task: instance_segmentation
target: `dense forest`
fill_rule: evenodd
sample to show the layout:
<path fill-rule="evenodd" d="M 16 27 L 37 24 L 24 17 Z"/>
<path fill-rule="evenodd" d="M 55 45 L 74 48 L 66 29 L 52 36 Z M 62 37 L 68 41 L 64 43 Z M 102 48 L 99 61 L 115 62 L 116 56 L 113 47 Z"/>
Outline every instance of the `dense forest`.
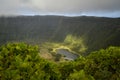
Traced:
<path fill-rule="evenodd" d="M 76 17 L 54 16 L 18 16 L 14 17 L 0 17 L 0 80 L 120 80 L 120 36 L 119 38 L 120 32 L 120 18 L 116 18 L 94 17 L 88 17 L 84 16 Z"/>
<path fill-rule="evenodd" d="M 10 43 L 0 47 L 0 79 L 3 80 L 120 80 L 120 47 L 110 47 L 106 49 L 102 49 L 98 51 L 92 52 L 88 56 L 84 57 L 81 56 L 74 61 L 66 61 L 58 63 L 56 63 L 52 61 L 41 58 L 39 54 L 42 54 L 40 53 L 39 52 L 39 47 L 23 43 Z"/>

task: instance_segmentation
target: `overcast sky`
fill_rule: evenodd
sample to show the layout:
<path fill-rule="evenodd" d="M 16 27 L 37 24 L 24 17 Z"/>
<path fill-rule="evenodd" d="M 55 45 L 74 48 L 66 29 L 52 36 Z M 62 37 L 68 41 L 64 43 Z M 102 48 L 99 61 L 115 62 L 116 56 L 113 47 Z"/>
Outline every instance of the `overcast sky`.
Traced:
<path fill-rule="evenodd" d="M 120 17 L 120 0 L 0 0 L 0 15 L 57 15 L 57 14 L 61 15 L 78 16 L 82 15 L 93 16 L 98 16 L 115 17 Z"/>

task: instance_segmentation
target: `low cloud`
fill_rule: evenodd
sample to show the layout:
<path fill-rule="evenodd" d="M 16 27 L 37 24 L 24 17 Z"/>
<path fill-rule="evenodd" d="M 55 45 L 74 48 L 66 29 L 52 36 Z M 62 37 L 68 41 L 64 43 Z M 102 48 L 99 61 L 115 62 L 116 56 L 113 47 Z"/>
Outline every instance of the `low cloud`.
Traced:
<path fill-rule="evenodd" d="M 0 0 L 0 15 L 18 14 L 30 13 L 37 14 L 46 14 L 50 13 L 63 14 L 76 14 L 91 13 L 95 13 L 93 12 L 98 13 L 98 12 L 101 13 L 108 13 L 119 12 L 120 10 L 120 0 Z"/>

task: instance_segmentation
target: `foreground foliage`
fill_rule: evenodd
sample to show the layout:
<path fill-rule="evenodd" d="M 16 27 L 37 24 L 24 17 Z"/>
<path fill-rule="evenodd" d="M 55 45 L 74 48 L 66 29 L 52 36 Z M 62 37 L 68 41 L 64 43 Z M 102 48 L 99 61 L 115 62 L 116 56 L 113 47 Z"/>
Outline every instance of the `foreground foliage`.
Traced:
<path fill-rule="evenodd" d="M 85 57 L 80 56 L 77 60 L 58 63 L 53 62 L 43 59 L 38 55 L 40 55 L 38 46 L 29 45 L 24 43 L 9 43 L 0 47 L 0 80 L 120 80 L 120 47 L 110 47 L 106 49 L 102 49 L 99 51 L 97 51 L 90 53 L 91 54 Z"/>
<path fill-rule="evenodd" d="M 23 43 L 15 43 L 13 44 L 9 44 L 5 45 L 0 48 L 0 80 L 41 80 L 39 79 L 43 80 L 47 80 L 51 79 L 52 80 L 56 79 L 58 80 L 60 76 L 60 74 L 58 72 L 56 65 L 41 58 L 40 57 L 38 53 L 39 53 L 38 48 L 37 46 L 28 45 Z"/>
<path fill-rule="evenodd" d="M 87 73 L 87 74 L 91 74 L 95 78 L 99 80 L 99 79 L 102 80 L 120 80 L 120 47 L 109 47 L 108 49 L 104 50 L 103 49 L 99 51 L 93 52 L 87 57 L 87 61 L 85 66 L 84 68 Z"/>

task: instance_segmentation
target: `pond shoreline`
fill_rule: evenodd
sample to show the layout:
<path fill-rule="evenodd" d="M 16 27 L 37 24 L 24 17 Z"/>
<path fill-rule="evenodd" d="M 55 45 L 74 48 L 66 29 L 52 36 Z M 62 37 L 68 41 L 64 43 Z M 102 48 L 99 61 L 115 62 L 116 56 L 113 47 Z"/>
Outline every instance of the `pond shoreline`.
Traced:
<path fill-rule="evenodd" d="M 57 54 L 60 54 L 64 56 L 64 59 L 69 60 L 74 60 L 78 58 L 80 56 L 77 54 L 75 54 L 65 49 L 58 49 L 56 50 Z"/>

